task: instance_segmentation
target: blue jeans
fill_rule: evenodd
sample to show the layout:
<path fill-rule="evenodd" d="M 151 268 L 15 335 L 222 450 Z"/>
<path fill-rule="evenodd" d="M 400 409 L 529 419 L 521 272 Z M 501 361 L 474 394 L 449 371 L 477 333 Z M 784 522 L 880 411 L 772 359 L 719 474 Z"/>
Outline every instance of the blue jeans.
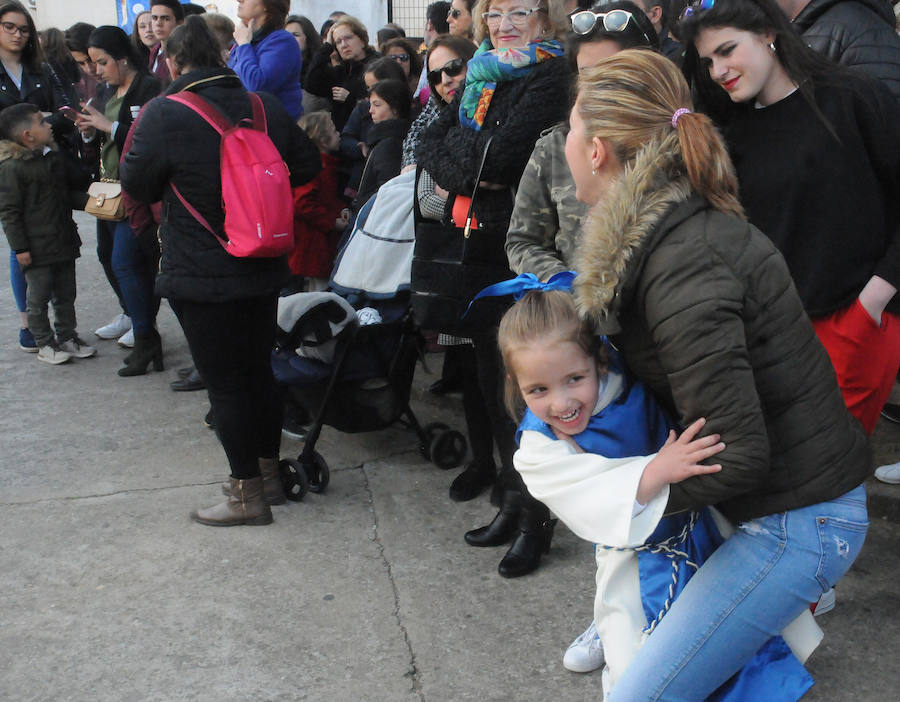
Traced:
<path fill-rule="evenodd" d="M 15 252 L 10 249 L 10 280 L 13 294 L 16 305 L 19 311 L 23 313 L 26 311 L 26 303 L 27 285 L 25 277 L 18 263 Z"/>
<path fill-rule="evenodd" d="M 154 272 L 141 247 L 137 236 L 126 220 L 115 224 L 114 238 L 111 263 L 123 297 L 128 314 L 131 318 L 133 328 L 135 335 L 146 335 L 152 331 L 155 321 L 156 301 L 154 295 Z"/>
<path fill-rule="evenodd" d="M 703 700 L 741 668 L 770 637 L 777 634 L 846 573 L 860 551 L 868 528 L 865 490 L 862 485 L 835 500 L 739 523 L 737 530 L 698 570 L 610 693 L 612 702 L 632 702 L 658 700 L 685 702 Z"/>

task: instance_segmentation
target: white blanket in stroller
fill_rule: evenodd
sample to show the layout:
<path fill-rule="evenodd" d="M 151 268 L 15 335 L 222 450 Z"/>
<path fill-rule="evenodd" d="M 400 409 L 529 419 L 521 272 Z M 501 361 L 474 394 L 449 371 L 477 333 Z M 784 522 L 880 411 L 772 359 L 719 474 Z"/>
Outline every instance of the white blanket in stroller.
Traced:
<path fill-rule="evenodd" d="M 409 290 L 412 259 L 415 240 L 413 209 L 415 172 L 411 171 L 393 178 L 379 187 L 366 217 L 363 209 L 338 257 L 331 279 L 331 287 L 343 293 L 364 292 L 371 298 L 395 296 L 400 290 Z"/>

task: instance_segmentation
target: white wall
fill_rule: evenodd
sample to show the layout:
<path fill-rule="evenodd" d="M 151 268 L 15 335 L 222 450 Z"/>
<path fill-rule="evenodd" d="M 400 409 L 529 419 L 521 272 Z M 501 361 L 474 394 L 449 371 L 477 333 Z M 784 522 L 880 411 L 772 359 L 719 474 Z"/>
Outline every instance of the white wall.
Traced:
<path fill-rule="evenodd" d="M 57 27 L 63 30 L 76 22 L 82 21 L 97 25 L 115 25 L 117 21 L 117 6 L 123 0 L 35 0 L 34 5 L 36 9 L 31 10 L 38 28 Z M 193 0 L 198 4 L 204 5 L 215 4 L 219 12 L 235 20 L 237 4 L 235 0 Z M 144 4 L 149 10 L 152 0 L 145 0 Z"/>

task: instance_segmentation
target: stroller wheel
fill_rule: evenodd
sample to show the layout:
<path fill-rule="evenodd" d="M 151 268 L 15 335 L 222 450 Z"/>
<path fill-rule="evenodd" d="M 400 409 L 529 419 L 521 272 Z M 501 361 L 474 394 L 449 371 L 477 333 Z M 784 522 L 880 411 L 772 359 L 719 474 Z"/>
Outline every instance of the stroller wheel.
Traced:
<path fill-rule="evenodd" d="M 306 473 L 299 462 L 293 459 L 283 459 L 279 461 L 279 469 L 285 493 L 287 498 L 292 501 L 301 501 L 306 494 L 310 491 L 310 484 Z"/>
<path fill-rule="evenodd" d="M 313 451 L 311 460 L 302 464 L 309 490 L 314 493 L 320 493 L 324 491 L 330 482 L 330 473 L 329 468 L 324 458 L 317 452 Z"/>
<path fill-rule="evenodd" d="M 432 446 L 435 439 L 441 434 L 449 430 L 449 426 L 440 422 L 435 422 L 424 425 L 423 430 L 425 441 L 420 446 L 420 452 L 424 459 L 429 461 L 432 460 Z"/>
<path fill-rule="evenodd" d="M 453 430 L 445 430 L 433 438 L 430 445 L 430 454 L 432 462 L 439 468 L 446 470 L 459 466 L 464 460 L 467 450 L 467 442 L 465 438 L 460 432 Z"/>

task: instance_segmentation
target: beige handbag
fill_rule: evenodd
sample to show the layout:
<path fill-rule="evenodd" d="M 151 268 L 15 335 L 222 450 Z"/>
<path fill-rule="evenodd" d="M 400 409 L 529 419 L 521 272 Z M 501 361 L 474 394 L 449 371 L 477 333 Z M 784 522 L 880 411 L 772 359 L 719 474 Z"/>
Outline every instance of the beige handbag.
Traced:
<path fill-rule="evenodd" d="M 126 214 L 121 185 L 118 181 L 102 180 L 91 184 L 88 190 L 89 198 L 85 206 L 85 212 L 93 215 L 99 219 L 110 221 L 121 221 L 125 219 Z"/>

